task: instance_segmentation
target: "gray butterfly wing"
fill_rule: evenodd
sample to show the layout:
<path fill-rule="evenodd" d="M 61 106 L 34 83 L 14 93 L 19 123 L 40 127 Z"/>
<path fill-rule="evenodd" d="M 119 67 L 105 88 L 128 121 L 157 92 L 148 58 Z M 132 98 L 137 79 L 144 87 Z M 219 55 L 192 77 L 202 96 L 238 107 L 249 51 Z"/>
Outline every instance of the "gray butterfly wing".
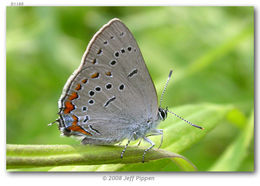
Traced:
<path fill-rule="evenodd" d="M 63 93 L 59 101 L 60 113 L 61 118 L 65 118 L 65 128 L 77 123 L 85 132 L 85 137 L 90 141 L 85 143 L 92 143 L 101 144 L 114 143 L 130 137 L 135 130 L 137 130 L 149 120 L 153 121 L 157 120 L 158 107 L 156 91 L 146 66 L 139 48 L 133 36 L 126 26 L 119 19 L 113 19 L 99 30 L 92 39 L 82 59 L 81 65 L 74 73 L 67 82 L 64 88 Z M 78 127 L 75 133 L 83 133 Z"/>

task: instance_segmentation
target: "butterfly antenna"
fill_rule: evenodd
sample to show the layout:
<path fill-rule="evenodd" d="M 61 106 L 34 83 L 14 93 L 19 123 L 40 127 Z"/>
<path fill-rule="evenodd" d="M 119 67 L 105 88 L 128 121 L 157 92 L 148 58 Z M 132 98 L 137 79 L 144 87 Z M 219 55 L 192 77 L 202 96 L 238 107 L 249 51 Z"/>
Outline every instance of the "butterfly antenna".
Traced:
<path fill-rule="evenodd" d="M 198 128 L 202 130 L 204 130 L 204 128 L 200 126 L 194 124 L 189 121 L 186 120 L 180 116 L 175 113 L 170 111 L 167 109 L 167 113 L 168 112 L 174 115 L 180 119 L 184 121 L 194 127 Z"/>
<path fill-rule="evenodd" d="M 172 74 L 172 70 L 171 69 L 167 80 L 162 93 L 160 99 L 160 104 L 159 104 L 161 108 L 161 103 L 163 99 L 163 96 L 165 92 L 167 87 Z"/>

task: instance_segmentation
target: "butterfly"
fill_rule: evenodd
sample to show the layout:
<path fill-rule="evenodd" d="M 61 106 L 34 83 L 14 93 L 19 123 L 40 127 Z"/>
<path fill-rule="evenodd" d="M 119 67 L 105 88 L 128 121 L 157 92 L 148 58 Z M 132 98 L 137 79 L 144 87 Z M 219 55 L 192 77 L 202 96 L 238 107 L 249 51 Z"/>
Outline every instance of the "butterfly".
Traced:
<path fill-rule="evenodd" d="M 81 144 L 106 145 L 116 144 L 126 139 L 129 139 L 121 154 L 122 159 L 125 151 L 129 143 L 134 140 L 141 139 L 151 144 L 144 152 L 142 161 L 144 162 L 144 158 L 146 153 L 156 145 L 146 136 L 157 135 L 161 135 L 161 145 L 163 140 L 163 130 L 156 128 L 161 121 L 165 120 L 169 111 L 158 105 L 157 95 L 155 87 L 147 68 L 140 50 L 134 37 L 122 21 L 116 18 L 110 21 L 99 30 L 91 40 L 82 58 L 80 66 L 70 77 L 64 86 L 62 94 L 58 102 L 59 108 L 59 117 L 56 121 L 59 125 L 59 129 L 63 135 L 81 137 Z M 202 127 L 195 125 L 173 113 L 176 116 L 194 126 L 202 129 Z M 171 70 L 165 88 L 167 85 L 172 74 Z"/>

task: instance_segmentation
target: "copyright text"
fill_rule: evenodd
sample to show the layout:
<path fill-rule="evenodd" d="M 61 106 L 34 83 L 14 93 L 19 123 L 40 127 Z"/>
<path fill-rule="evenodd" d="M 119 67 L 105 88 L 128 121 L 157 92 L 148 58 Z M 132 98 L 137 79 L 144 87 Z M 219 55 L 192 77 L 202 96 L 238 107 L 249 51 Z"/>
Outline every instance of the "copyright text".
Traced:
<path fill-rule="evenodd" d="M 153 176 L 126 176 L 128 175 L 124 176 L 116 176 L 112 175 L 114 176 L 102 176 L 103 181 L 123 181 L 132 182 L 136 181 L 140 182 L 153 181 L 155 180 L 155 177 Z"/>

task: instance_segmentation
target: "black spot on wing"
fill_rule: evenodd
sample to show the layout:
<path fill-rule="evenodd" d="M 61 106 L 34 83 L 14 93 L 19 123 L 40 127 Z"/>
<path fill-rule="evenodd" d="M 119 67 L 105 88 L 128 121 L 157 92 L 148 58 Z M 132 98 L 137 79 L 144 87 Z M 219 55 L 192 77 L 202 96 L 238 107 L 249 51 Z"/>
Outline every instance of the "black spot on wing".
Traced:
<path fill-rule="evenodd" d="M 136 74 L 137 74 L 138 71 L 139 70 L 135 69 L 133 70 L 129 73 L 127 77 L 131 77 L 130 78 Z"/>
<path fill-rule="evenodd" d="M 107 107 L 110 103 L 116 99 L 116 97 L 114 96 L 108 100 L 107 101 L 104 105 L 104 107 Z"/>

